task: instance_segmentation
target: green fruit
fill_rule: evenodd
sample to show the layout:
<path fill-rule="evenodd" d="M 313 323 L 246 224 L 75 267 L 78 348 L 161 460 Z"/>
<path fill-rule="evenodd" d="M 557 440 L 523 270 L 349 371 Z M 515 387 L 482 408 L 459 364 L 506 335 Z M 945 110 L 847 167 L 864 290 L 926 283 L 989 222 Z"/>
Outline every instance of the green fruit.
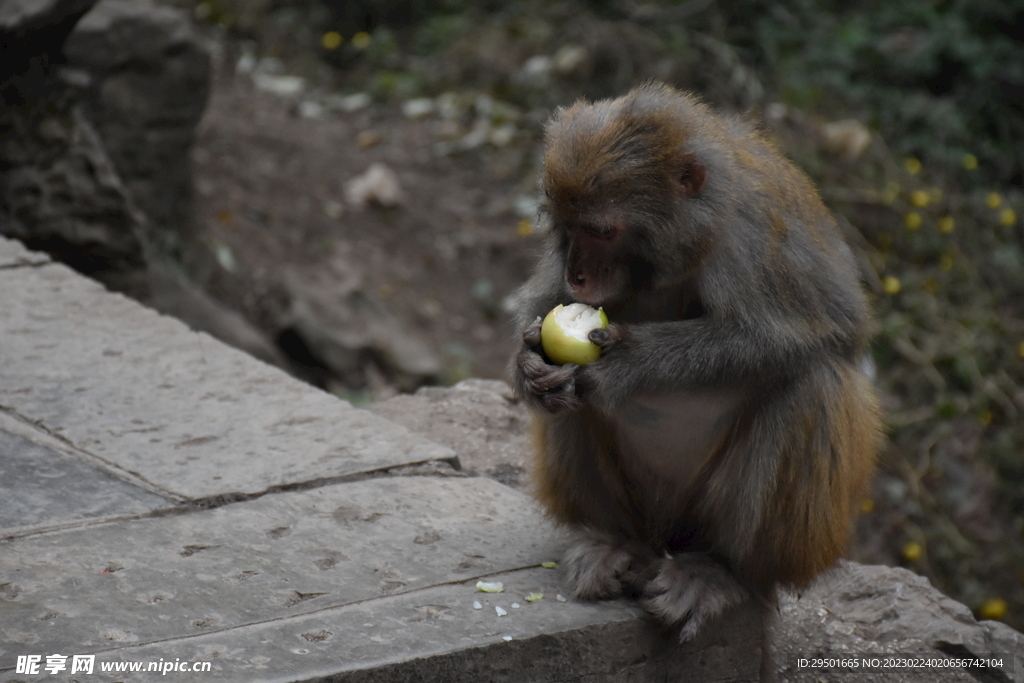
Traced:
<path fill-rule="evenodd" d="M 588 333 L 594 329 L 603 329 L 608 327 L 608 318 L 602 309 L 595 309 L 582 303 L 574 303 L 567 306 L 559 304 L 548 313 L 541 325 L 541 344 L 545 353 L 552 362 L 559 364 L 572 363 L 583 366 L 595 360 L 600 356 L 601 348 L 588 340 Z"/>

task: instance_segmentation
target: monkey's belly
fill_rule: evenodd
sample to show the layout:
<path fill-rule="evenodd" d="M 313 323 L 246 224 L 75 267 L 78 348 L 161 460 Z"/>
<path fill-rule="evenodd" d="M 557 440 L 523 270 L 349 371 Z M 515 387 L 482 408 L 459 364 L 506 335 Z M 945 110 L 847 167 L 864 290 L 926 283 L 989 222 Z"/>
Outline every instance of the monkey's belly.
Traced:
<path fill-rule="evenodd" d="M 742 398 L 736 391 L 702 390 L 638 396 L 626 403 L 615 417 L 616 437 L 621 467 L 633 476 L 634 483 L 657 497 L 681 495 L 688 491 L 705 466 L 721 449 L 735 424 Z"/>

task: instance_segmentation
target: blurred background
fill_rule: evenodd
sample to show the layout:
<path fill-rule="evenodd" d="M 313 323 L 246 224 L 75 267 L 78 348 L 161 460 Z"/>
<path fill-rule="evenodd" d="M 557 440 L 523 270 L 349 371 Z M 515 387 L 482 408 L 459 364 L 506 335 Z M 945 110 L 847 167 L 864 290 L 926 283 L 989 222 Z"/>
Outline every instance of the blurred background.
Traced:
<path fill-rule="evenodd" d="M 855 246 L 880 325 L 873 349 L 889 435 L 873 494 L 863 502 L 854 559 L 908 567 L 987 618 L 1024 626 L 1024 186 L 1024 0 L 943 0 L 725 2 L 370 0 L 40 0 L 36 7 L 1 1 L 0 231 L 52 254 L 75 268 L 361 406 L 428 384 L 450 384 L 468 377 L 499 378 L 512 348 L 506 300 L 529 273 L 539 245 L 533 222 L 543 123 L 556 105 L 617 95 L 650 78 L 695 91 L 723 110 L 749 113 L 815 181 Z"/>

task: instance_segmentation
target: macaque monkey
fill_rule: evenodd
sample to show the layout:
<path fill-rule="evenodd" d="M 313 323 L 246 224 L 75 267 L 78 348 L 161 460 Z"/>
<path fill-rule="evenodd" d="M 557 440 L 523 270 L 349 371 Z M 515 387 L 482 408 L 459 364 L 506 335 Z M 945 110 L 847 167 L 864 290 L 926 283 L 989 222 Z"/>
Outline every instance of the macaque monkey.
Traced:
<path fill-rule="evenodd" d="M 695 98 L 662 85 L 647 84 L 618 99 L 561 108 L 547 125 L 540 216 L 548 244 L 534 274 L 518 294 L 517 322 L 523 341 L 510 366 L 514 388 L 536 415 L 538 497 L 552 516 L 579 533 L 563 562 L 573 595 L 587 600 L 632 594 L 659 622 L 679 628 L 681 640 L 692 639 L 707 622 L 749 597 L 771 606 L 777 585 L 803 587 L 844 553 L 856 511 L 873 473 L 881 421 L 871 386 L 859 370 L 873 325 L 858 279 L 857 264 L 834 219 L 807 178 L 745 120 L 720 116 Z M 555 304 L 575 302 L 603 307 L 613 324 L 588 336 L 603 349 L 601 358 L 585 366 L 551 364 L 540 347 L 540 320 Z"/>

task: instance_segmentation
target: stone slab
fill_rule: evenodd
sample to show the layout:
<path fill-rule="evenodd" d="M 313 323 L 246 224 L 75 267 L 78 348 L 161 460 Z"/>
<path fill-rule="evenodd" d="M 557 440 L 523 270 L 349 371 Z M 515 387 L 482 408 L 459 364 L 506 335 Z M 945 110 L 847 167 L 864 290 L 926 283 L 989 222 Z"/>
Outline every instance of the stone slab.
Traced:
<path fill-rule="evenodd" d="M 386 683 L 413 681 L 420 683 L 618 683 L 622 682 L 741 683 L 757 681 L 758 664 L 752 610 L 731 615 L 729 626 L 683 646 L 638 616 L 638 608 L 624 600 L 591 604 L 556 600 L 559 578 L 556 571 L 532 568 L 492 576 L 506 584 L 506 593 L 488 596 L 474 591 L 474 581 L 438 586 L 280 620 L 269 621 L 188 638 L 96 652 L 94 674 L 76 680 L 146 680 L 146 674 L 102 674 L 101 664 L 180 662 L 209 662 L 211 670 L 192 674 L 192 680 L 261 682 Z M 527 591 L 544 591 L 544 599 L 526 604 L 522 596 Z M 75 681 L 68 675 L 44 678 L 57 681 Z M 502 606 L 508 614 L 499 617 L 494 607 Z M 472 606 L 478 600 L 486 604 L 479 610 Z"/>
<path fill-rule="evenodd" d="M 28 250 L 20 241 L 10 239 L 0 236 L 0 268 L 12 268 L 37 265 L 41 265 L 50 262 L 50 258 L 47 254 Z"/>
<path fill-rule="evenodd" d="M 298 492 L 282 492 L 217 508 L 18 538 L 0 545 L 0 667 L 9 666 L 10 656 L 41 646 L 51 651 L 85 651 L 185 637 L 322 610 L 532 565 L 557 558 L 555 535 L 528 497 L 487 479 L 427 477 L 381 477 Z"/>
<path fill-rule="evenodd" d="M 174 501 L 137 487 L 83 461 L 0 428 L 0 537 L 29 527 L 61 524 L 78 520 L 138 514 L 173 506 Z"/>
<path fill-rule="evenodd" d="M 758 659 L 745 656 L 757 647 L 757 614 L 740 613 L 685 648 L 641 618 L 635 602 L 581 603 L 556 599 L 563 580 L 559 572 L 537 566 L 560 555 L 559 539 L 528 497 L 490 480 L 479 478 L 385 477 L 297 492 L 282 492 L 214 509 L 15 539 L 0 547 L 0 680 L 27 680 L 13 671 L 18 655 L 95 654 L 98 667 L 90 680 L 127 680 L 124 673 L 105 675 L 97 669 L 103 662 L 211 661 L 201 680 L 244 681 L 481 681 L 756 680 Z M 504 581 L 503 593 L 487 594 L 474 590 L 478 578 Z M 532 604 L 524 598 L 535 591 L 545 596 Z M 68 672 L 44 680 L 75 680 Z"/>
<path fill-rule="evenodd" d="M 58 263 L 35 268 L 0 269 L 0 295 L 6 304 L 0 330 L 0 406 L 118 468 L 133 473 L 166 494 L 194 500 L 238 493 L 255 494 L 273 487 L 339 477 L 433 459 L 454 458 L 452 451 L 410 434 L 407 430 L 311 387 L 204 334 L 194 332 L 175 319 L 162 316 L 75 273 Z"/>

